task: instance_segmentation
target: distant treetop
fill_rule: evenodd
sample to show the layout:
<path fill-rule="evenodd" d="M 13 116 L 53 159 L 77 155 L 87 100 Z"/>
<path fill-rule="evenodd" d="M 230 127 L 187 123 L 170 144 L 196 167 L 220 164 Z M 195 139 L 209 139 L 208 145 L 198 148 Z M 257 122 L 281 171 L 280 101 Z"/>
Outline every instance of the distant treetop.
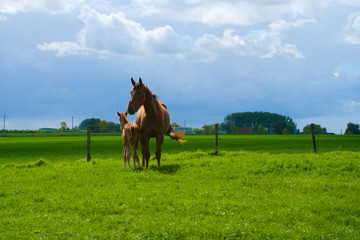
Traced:
<path fill-rule="evenodd" d="M 228 133 L 234 133 L 238 127 L 240 134 L 240 129 L 245 129 L 245 127 L 251 128 L 253 133 L 264 134 L 264 133 L 271 134 L 269 133 L 282 134 L 286 133 L 291 134 L 297 134 L 297 127 L 293 120 L 289 117 L 274 113 L 266 112 L 239 112 L 237 113 L 232 113 L 228 115 L 224 118 L 224 122 L 219 127 L 224 131 Z"/>

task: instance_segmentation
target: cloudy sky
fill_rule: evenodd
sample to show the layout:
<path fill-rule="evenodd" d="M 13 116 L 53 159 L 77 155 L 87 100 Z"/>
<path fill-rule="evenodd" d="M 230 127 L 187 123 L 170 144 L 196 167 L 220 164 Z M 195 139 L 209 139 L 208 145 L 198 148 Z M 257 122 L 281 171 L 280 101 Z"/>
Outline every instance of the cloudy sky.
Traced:
<path fill-rule="evenodd" d="M 36 129 L 42 127 L 60 127 L 60 121 L 66 121 L 70 127 L 72 115 L 76 126 L 86 118 L 96 117 L 117 123 L 115 110 L 126 111 L 131 85 L 130 78 L 138 79 L 140 76 L 168 107 L 172 122 L 197 127 L 222 121 L 228 113 L 248 111 L 267 111 L 289 116 L 297 123 L 299 129 L 311 122 L 320 124 L 331 132 L 339 133 L 345 130 L 347 122 L 360 123 L 360 0 L 207 0 L 140 0 L 122 1 L 88 0 L 0 0 L 0 116 L 6 115 L 6 127 L 12 129 Z"/>

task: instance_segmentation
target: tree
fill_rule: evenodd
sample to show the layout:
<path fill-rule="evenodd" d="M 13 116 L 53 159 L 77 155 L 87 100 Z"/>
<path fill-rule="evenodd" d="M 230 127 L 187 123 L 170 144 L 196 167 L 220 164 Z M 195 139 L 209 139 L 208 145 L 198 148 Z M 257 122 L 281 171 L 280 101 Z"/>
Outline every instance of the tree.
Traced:
<path fill-rule="evenodd" d="M 170 124 L 172 125 L 170 126 L 175 127 L 182 127 L 179 125 L 175 122 L 174 122 Z"/>
<path fill-rule="evenodd" d="M 104 120 L 103 120 L 101 121 L 100 121 L 98 125 L 99 125 L 100 132 L 106 132 L 108 129 L 108 122 Z"/>
<path fill-rule="evenodd" d="M 67 123 L 64 121 L 62 121 L 61 124 L 61 131 L 64 132 L 66 131 L 67 127 Z"/>
<path fill-rule="evenodd" d="M 245 126 L 244 127 L 240 127 L 239 130 L 239 134 L 253 134 L 253 129 L 251 127 Z"/>
<path fill-rule="evenodd" d="M 92 118 L 90 119 L 86 119 L 81 122 L 79 126 L 79 129 L 82 130 L 86 130 L 88 125 L 92 126 L 91 127 L 91 132 L 99 132 L 99 122 L 102 121 L 98 118 Z"/>
<path fill-rule="evenodd" d="M 212 125 L 207 125 L 205 124 L 202 128 L 204 129 L 204 133 L 206 134 L 210 134 L 212 131 Z"/>
<path fill-rule="evenodd" d="M 204 129 L 196 128 L 192 128 L 192 129 L 195 133 L 196 134 L 204 134 Z"/>
<path fill-rule="evenodd" d="M 107 122 L 106 120 L 102 120 L 102 121 L 98 118 L 92 118 L 90 119 L 86 119 L 81 122 L 79 126 L 79 129 L 82 130 L 86 130 L 89 125 L 91 126 L 91 132 L 96 132 L 94 133 L 103 132 L 108 132 L 106 131 L 113 132 L 119 132 L 120 130 L 120 125 L 119 123 Z"/>
<path fill-rule="evenodd" d="M 283 136 L 284 135 L 288 135 L 288 129 L 285 127 L 282 131 Z"/>
<path fill-rule="evenodd" d="M 260 135 L 262 135 L 266 134 L 266 129 L 264 128 L 262 124 L 261 123 L 257 129 L 256 133 Z"/>
<path fill-rule="evenodd" d="M 314 126 L 314 130 L 315 134 L 319 134 L 324 133 L 324 129 L 325 129 L 326 132 L 326 128 L 321 128 L 321 127 L 322 126 L 318 125 L 315 124 Z M 311 124 L 306 125 L 303 129 L 303 133 L 306 134 L 312 134 L 311 129 Z"/>
<path fill-rule="evenodd" d="M 283 134 L 284 129 L 286 128 L 286 123 L 284 122 L 278 122 L 280 123 L 276 123 L 274 127 L 273 133 L 278 134 Z"/>
<path fill-rule="evenodd" d="M 233 113 L 228 115 L 224 118 L 224 122 L 219 127 L 226 132 L 231 132 L 231 127 L 234 123 L 238 127 L 251 127 L 254 133 L 261 124 L 265 129 L 267 133 L 273 132 L 276 124 L 279 123 L 284 122 L 286 126 L 285 126 L 288 130 L 289 134 L 295 134 L 297 130 L 296 125 L 293 120 L 289 117 L 273 113 L 265 112 L 241 112 L 237 113 Z"/>
<path fill-rule="evenodd" d="M 238 127 L 234 124 L 233 123 L 230 127 L 230 130 L 232 134 L 238 134 L 239 132 L 239 127 Z"/>
<path fill-rule="evenodd" d="M 353 123 L 349 122 L 347 125 L 347 127 L 345 133 L 346 134 L 360 134 L 360 125 L 358 124 Z"/>

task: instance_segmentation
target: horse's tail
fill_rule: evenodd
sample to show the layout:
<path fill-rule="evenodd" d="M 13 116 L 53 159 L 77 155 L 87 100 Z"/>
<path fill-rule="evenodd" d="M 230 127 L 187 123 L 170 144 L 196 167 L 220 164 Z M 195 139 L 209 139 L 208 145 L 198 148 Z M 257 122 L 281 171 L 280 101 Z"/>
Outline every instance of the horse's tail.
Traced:
<path fill-rule="evenodd" d="M 186 140 L 182 140 L 182 139 L 185 135 L 185 130 L 181 132 L 174 132 L 174 130 L 171 125 L 168 131 L 167 130 L 167 135 L 171 136 L 169 137 L 181 143 L 187 142 Z"/>

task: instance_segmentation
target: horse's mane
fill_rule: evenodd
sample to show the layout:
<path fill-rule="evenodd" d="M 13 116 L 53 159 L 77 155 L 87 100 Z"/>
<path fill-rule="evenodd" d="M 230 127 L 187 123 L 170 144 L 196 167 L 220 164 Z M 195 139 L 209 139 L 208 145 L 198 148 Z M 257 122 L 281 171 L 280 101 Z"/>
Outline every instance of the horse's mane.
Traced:
<path fill-rule="evenodd" d="M 153 93 L 148 86 L 149 85 L 145 85 L 145 94 L 147 101 L 151 101 L 156 100 L 160 102 L 159 103 L 161 103 L 163 107 L 167 109 L 166 105 L 161 102 L 160 101 L 159 99 L 160 99 L 158 95 Z"/>

